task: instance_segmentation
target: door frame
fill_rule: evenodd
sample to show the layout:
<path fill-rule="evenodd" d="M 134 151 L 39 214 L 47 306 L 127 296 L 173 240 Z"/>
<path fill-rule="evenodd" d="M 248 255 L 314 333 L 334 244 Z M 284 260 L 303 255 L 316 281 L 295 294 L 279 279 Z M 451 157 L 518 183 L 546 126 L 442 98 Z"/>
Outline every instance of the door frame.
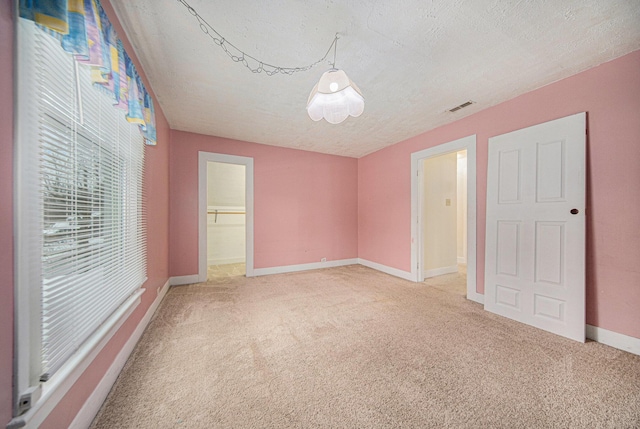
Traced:
<path fill-rule="evenodd" d="M 422 183 L 423 171 L 422 173 L 423 163 L 425 159 L 463 150 L 467 150 L 467 283 L 467 298 L 478 303 L 484 303 L 484 296 L 476 291 L 477 281 L 476 277 L 477 267 L 476 222 L 476 182 L 477 178 L 476 165 L 476 135 L 474 134 L 411 154 L 411 277 L 417 282 L 421 282 L 423 275 L 422 247 L 423 235 L 423 229 L 422 200 L 424 192 Z"/>
<path fill-rule="evenodd" d="M 246 261 L 246 277 L 250 277 L 254 276 L 254 171 L 253 158 L 247 157 L 199 151 L 198 156 L 198 243 L 199 247 L 198 254 L 198 282 L 204 282 L 207 278 L 207 162 L 215 162 L 240 165 L 245 165 L 245 190 L 246 224 L 245 228 L 246 240 L 246 247 L 245 251 Z"/>

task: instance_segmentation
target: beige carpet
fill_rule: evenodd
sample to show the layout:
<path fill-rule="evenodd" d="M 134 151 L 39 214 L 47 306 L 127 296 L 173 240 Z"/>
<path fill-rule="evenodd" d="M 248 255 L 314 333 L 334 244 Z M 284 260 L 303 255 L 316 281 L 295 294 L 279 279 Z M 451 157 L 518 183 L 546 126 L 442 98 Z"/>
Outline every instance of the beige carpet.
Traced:
<path fill-rule="evenodd" d="M 549 428 L 640 428 L 640 357 L 593 342 L 581 344 L 485 312 L 481 305 L 465 300 L 462 274 L 450 274 L 417 285 L 358 265 L 315 271 L 253 278 L 229 277 L 225 283 L 201 284 L 171 288 L 93 424 L 92 428 Z"/>

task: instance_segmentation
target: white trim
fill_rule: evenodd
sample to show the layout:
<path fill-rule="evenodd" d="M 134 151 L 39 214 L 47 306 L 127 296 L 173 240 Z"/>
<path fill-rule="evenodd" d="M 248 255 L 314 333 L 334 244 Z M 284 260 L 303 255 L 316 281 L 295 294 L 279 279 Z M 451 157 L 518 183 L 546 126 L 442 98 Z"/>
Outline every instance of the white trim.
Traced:
<path fill-rule="evenodd" d="M 467 289 L 467 294 L 466 298 L 479 304 L 484 305 L 484 294 L 476 293 L 472 294 L 471 295 Z"/>
<path fill-rule="evenodd" d="M 586 338 L 633 354 L 640 355 L 640 338 L 636 338 L 587 324 L 586 327 Z"/>
<path fill-rule="evenodd" d="M 384 265 L 364 259 L 358 257 L 358 263 L 362 265 L 390 275 L 411 281 L 416 281 L 413 273 L 402 270 Z"/>
<path fill-rule="evenodd" d="M 421 252 L 420 248 L 422 240 L 421 225 L 422 219 L 420 207 L 421 203 L 421 177 L 422 161 L 427 158 L 467 149 L 467 279 L 467 298 L 476 302 L 483 302 L 484 298 L 482 294 L 477 293 L 476 264 L 476 212 L 477 208 L 476 199 L 476 134 L 416 152 L 411 153 L 411 280 L 418 282 L 424 278 L 421 274 L 423 264 L 419 264 Z"/>
<path fill-rule="evenodd" d="M 31 125 L 38 119 L 38 114 L 21 95 L 31 92 L 28 81 L 35 78 L 35 64 L 26 65 L 31 43 L 27 39 L 32 34 L 19 27 L 32 25 L 19 18 L 16 13 L 14 21 L 15 71 L 14 104 L 14 188 L 13 192 L 14 208 L 13 212 L 14 246 L 14 331 L 12 413 L 17 414 L 18 396 L 32 389 L 38 382 L 39 374 L 34 374 L 41 363 L 41 340 L 40 311 L 33 311 L 34 307 L 40 309 L 40 293 L 33 288 L 24 286 L 41 284 L 41 270 L 39 258 L 33 257 L 28 246 L 30 231 L 41 230 L 39 212 L 33 204 L 33 199 L 28 197 L 34 181 L 39 180 L 39 174 L 33 174 L 34 161 L 38 156 L 39 145 L 30 145 L 21 143 L 38 139 L 36 126 Z M 37 403 L 41 389 L 36 387 L 32 395 L 32 403 Z"/>
<path fill-rule="evenodd" d="M 198 156 L 198 281 L 203 282 L 207 280 L 207 162 L 216 162 L 241 165 L 245 166 L 245 178 L 246 246 L 246 276 L 251 278 L 254 274 L 254 175 L 253 158 L 208 152 L 199 151 Z"/>
<path fill-rule="evenodd" d="M 171 285 L 170 286 L 170 281 L 168 278 L 167 280 L 163 286 L 157 290 L 157 296 L 160 297 L 160 301 L 155 302 L 155 300 L 151 307 L 155 306 L 153 312 L 155 313 L 156 310 L 159 305 L 159 304 L 164 297 L 168 291 Z"/>
<path fill-rule="evenodd" d="M 457 258 L 457 262 L 460 264 L 466 264 L 466 258 L 463 256 L 458 256 Z"/>
<path fill-rule="evenodd" d="M 77 353 L 72 356 L 54 375 L 50 380 L 42 384 L 42 395 L 27 412 L 12 419 L 7 426 L 8 429 L 19 428 L 37 428 L 58 404 L 119 329 L 141 302 L 141 296 L 146 289 L 139 289 L 105 322 Z"/>
<path fill-rule="evenodd" d="M 172 286 L 191 284 L 199 283 L 200 282 L 199 278 L 201 277 L 197 274 L 193 274 L 195 275 L 176 276 L 172 277 L 169 278 L 169 284 Z"/>
<path fill-rule="evenodd" d="M 318 269 L 342 266 L 358 264 L 359 263 L 357 257 L 352 259 L 347 259 L 312 263 L 293 265 L 274 267 L 254 269 L 254 276 L 258 276 L 269 275 L 293 272 L 297 272 Z"/>
<path fill-rule="evenodd" d="M 424 270 L 423 273 L 423 280 L 427 278 L 429 278 L 442 275 L 454 273 L 458 272 L 458 266 L 456 265 L 454 266 L 453 266 L 437 268 L 429 270 Z"/>
<path fill-rule="evenodd" d="M 89 427 L 100 409 L 126 362 L 131 354 L 167 292 L 169 288 L 169 279 L 158 291 L 157 297 L 149 308 L 144 316 L 96 387 L 87 399 L 68 428 L 72 429 L 83 429 Z"/>

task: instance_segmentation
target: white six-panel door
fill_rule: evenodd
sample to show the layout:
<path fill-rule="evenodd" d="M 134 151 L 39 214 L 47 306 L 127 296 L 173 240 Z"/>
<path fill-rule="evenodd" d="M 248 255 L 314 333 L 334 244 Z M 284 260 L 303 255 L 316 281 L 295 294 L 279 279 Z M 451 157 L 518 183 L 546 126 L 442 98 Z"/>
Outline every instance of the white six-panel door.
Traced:
<path fill-rule="evenodd" d="M 585 341 L 585 175 L 586 113 L 581 113 L 488 139 L 488 152 L 485 288 L 485 310 L 579 341 Z"/>

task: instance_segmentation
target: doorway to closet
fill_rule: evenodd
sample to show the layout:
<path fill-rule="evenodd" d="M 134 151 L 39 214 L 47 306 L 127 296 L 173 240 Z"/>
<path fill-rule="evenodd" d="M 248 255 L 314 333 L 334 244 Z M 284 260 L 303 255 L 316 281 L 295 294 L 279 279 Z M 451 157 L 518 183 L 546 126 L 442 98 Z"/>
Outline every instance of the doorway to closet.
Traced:
<path fill-rule="evenodd" d="M 245 165 L 216 162 L 207 162 L 207 280 L 209 281 L 242 275 L 246 273 L 246 242 Z"/>
<path fill-rule="evenodd" d="M 251 158 L 203 152 L 199 152 L 199 281 L 223 281 L 231 277 L 244 275 L 253 276 L 253 159 Z"/>

